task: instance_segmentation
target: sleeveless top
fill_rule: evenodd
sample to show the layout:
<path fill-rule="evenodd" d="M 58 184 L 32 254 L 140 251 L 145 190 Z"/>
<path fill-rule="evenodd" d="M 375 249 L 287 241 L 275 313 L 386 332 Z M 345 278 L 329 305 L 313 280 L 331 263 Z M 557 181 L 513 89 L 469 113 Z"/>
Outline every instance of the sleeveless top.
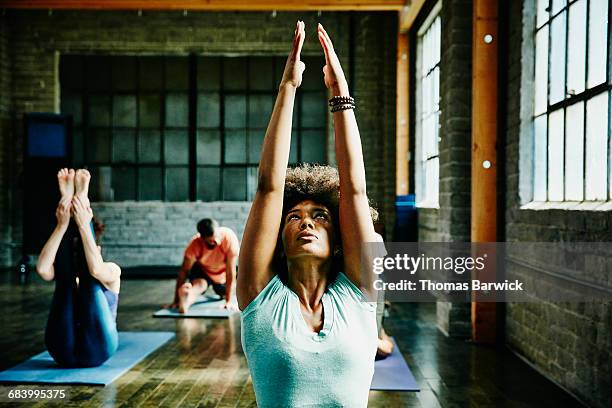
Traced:
<path fill-rule="evenodd" d="M 258 407 L 296 407 L 307 406 L 340 407 L 366 407 L 374 369 L 374 362 L 377 344 L 376 313 L 376 303 L 367 302 L 363 294 L 343 273 L 339 273 L 337 279 L 329 285 L 322 297 L 324 320 L 323 328 L 318 334 L 309 329 L 302 315 L 298 296 L 276 276 L 268 284 L 244 310 L 241 315 L 242 329 L 242 342 L 252 378 Z"/>

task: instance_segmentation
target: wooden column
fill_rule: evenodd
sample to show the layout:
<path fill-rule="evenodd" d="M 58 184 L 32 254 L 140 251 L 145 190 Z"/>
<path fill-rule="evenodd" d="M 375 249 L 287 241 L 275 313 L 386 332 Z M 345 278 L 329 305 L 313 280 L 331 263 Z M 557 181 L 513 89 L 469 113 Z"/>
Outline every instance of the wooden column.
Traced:
<path fill-rule="evenodd" d="M 408 34 L 399 32 L 397 43 L 397 52 L 396 105 L 396 195 L 405 195 L 409 193 L 409 167 L 408 162 L 409 142 L 409 45 Z"/>
<path fill-rule="evenodd" d="M 497 242 L 497 154 L 496 150 L 497 134 L 498 90 L 498 0 L 474 0 L 473 9 L 472 108 L 472 155 L 471 178 L 471 242 Z M 497 325 L 497 303 L 472 303 L 471 313 L 473 342 L 491 344 L 496 341 Z"/>

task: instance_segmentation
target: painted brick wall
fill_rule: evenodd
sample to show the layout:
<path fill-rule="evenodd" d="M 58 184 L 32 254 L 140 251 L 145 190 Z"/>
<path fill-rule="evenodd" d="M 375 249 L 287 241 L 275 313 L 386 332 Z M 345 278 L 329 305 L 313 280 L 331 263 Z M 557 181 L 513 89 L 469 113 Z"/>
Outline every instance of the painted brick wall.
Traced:
<path fill-rule="evenodd" d="M 596 407 L 608 407 L 612 405 L 612 310 L 611 304 L 599 303 L 543 303 L 508 303 L 506 310 L 506 340 L 509 345 L 539 369 L 590 405 Z M 524 144 L 521 139 L 522 126 L 532 109 L 533 91 L 532 85 L 534 64 L 532 35 L 536 9 L 534 0 L 526 0 L 519 2 L 510 2 L 508 9 L 508 64 L 506 68 L 507 87 L 505 143 L 506 167 L 506 192 L 505 235 L 507 241 L 612 242 L 612 212 L 553 210 L 530 210 L 520 209 L 519 190 L 519 154 L 523 154 Z M 608 278 L 611 272 L 608 268 Z"/>
<path fill-rule="evenodd" d="M 202 202 L 168 203 L 151 201 L 142 202 L 93 203 L 94 214 L 104 222 L 105 228 L 101 244 L 105 258 L 125 267 L 148 265 L 177 265 L 181 263 L 183 251 L 190 238 L 196 233 L 196 223 L 203 218 L 214 218 L 223 226 L 231 228 L 241 240 L 244 229 L 244 221 L 250 209 L 250 203 L 238 202 Z"/>
<path fill-rule="evenodd" d="M 349 57 L 349 13 L 323 13 L 320 17 L 315 13 L 270 13 L 221 13 L 145 12 L 140 16 L 135 12 L 27 11 L 7 11 L 5 29 L 11 37 L 9 52 L 13 54 L 11 86 L 14 91 L 11 99 L 15 142 L 4 146 L 3 155 L 13 149 L 15 162 L 10 165 L 12 188 L 3 190 L 3 199 L 16 203 L 20 203 L 22 192 L 15 181 L 22 170 L 21 157 L 23 139 L 21 121 L 23 113 L 35 111 L 57 111 L 59 103 L 58 64 L 61 53 L 125 55 L 186 55 L 190 53 L 214 55 L 287 55 L 295 21 L 299 18 L 305 20 L 307 27 L 307 39 L 302 52 L 307 55 L 321 55 L 321 49 L 315 34 L 316 22 L 321 21 L 330 33 L 347 73 Z M 395 124 L 395 101 L 394 88 L 396 13 L 354 13 L 356 39 L 354 52 L 355 94 L 359 105 L 357 116 L 363 140 L 369 194 L 382 210 L 382 217 L 389 235 L 393 227 Z M 10 223 L 3 224 L 4 245 L 19 246 L 22 239 L 20 206 L 15 204 Z M 102 217 L 114 204 L 98 204 L 96 208 Z M 126 248 L 131 264 L 139 262 L 135 251 Z M 128 216 L 135 221 L 145 219 L 136 209 Z M 188 225 L 194 222 L 192 218 L 183 218 L 175 223 Z M 130 232 L 129 219 L 123 219 L 127 226 L 122 237 Z M 9 265 L 17 259 L 2 259 L 3 265 Z M 159 237 L 151 234 L 149 242 L 157 242 Z M 306 67 L 319 73 L 323 67 Z M 190 203 L 194 210 L 198 212 L 199 204 Z M 244 223 L 247 213 L 240 213 L 244 219 L 236 224 Z M 158 203 L 161 208 L 175 205 Z M 141 262 L 149 262 L 144 254 Z M 105 246 L 111 251 L 109 242 Z M 389 61 L 382 59 L 393 56 Z"/>
<path fill-rule="evenodd" d="M 423 208 L 419 209 L 419 240 L 426 242 L 465 242 L 470 240 L 470 168 L 471 124 L 471 76 L 472 0 L 458 0 L 450 2 L 443 2 L 440 14 L 442 25 L 440 76 L 440 105 L 441 109 L 440 124 L 439 159 L 440 166 L 439 180 L 439 209 Z M 463 337 L 470 335 L 470 305 L 444 302 L 439 302 L 437 306 L 437 318 L 439 329 L 452 336 Z"/>

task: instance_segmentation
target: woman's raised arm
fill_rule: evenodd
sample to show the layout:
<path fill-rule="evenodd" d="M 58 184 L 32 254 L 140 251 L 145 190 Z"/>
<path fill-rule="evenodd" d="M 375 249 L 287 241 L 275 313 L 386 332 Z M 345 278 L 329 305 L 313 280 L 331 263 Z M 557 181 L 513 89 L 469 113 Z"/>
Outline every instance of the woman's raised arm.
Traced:
<path fill-rule="evenodd" d="M 353 109 L 338 110 L 333 115 L 336 155 L 340 181 L 340 192 L 339 213 L 344 261 L 344 271 L 348 278 L 359 287 L 370 291 L 371 279 L 363 279 L 361 264 L 361 252 L 363 243 L 377 241 L 366 192 L 366 184 L 364 163 L 360 136 Z M 319 23 L 318 30 L 318 36 L 325 54 L 326 64 L 323 69 L 325 85 L 329 88 L 334 96 L 350 96 L 348 85 L 338 58 L 334 50 L 331 40 L 323 27 Z"/>
<path fill-rule="evenodd" d="M 57 224 L 50 237 L 45 244 L 38 258 L 36 269 L 41 278 L 47 281 L 53 280 L 55 276 L 54 264 L 57 253 L 63 237 L 67 230 L 70 219 L 71 203 L 69 198 L 67 199 L 62 199 L 58 205 L 56 212 Z"/>
<path fill-rule="evenodd" d="M 300 86 L 305 65 L 300 60 L 300 55 L 305 36 L 304 23 L 298 20 L 291 52 L 288 58 L 280 85 L 278 94 L 263 143 L 259 166 L 258 186 L 247 221 L 242 241 L 239 258 L 239 270 L 237 280 L 237 296 L 240 309 L 244 309 L 263 289 L 273 276 L 272 263 L 281 221 L 285 178 L 289 157 L 293 109 L 296 90 Z"/>

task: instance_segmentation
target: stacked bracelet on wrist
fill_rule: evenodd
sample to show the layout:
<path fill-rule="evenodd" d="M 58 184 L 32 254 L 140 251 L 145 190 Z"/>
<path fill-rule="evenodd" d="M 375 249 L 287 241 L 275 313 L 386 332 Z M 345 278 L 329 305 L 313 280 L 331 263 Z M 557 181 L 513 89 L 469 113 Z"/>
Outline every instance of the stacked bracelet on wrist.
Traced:
<path fill-rule="evenodd" d="M 330 111 L 333 112 L 350 109 L 355 109 L 356 106 L 354 98 L 350 96 L 335 96 L 329 99 L 329 103 Z"/>

